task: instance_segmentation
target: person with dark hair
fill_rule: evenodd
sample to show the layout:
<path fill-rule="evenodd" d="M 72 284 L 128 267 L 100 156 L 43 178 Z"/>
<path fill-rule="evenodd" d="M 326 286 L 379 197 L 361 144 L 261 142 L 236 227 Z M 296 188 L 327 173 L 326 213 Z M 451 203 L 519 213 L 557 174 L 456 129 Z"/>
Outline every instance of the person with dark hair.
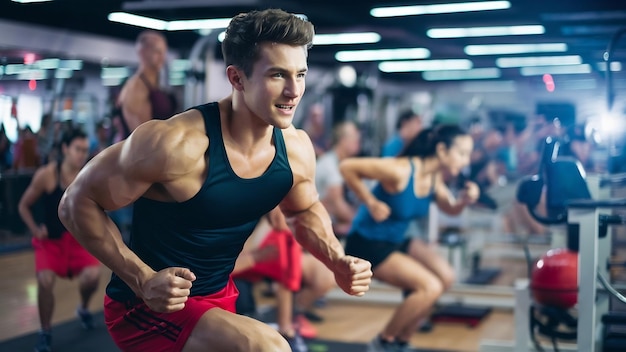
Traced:
<path fill-rule="evenodd" d="M 50 162 L 36 171 L 30 184 L 22 196 L 18 208 L 21 217 L 33 236 L 32 240 L 35 256 L 35 267 L 37 278 L 37 296 L 41 329 L 35 351 L 46 352 L 51 350 L 51 322 L 54 306 L 53 288 L 57 277 L 70 279 L 78 278 L 81 301 L 76 312 L 85 328 L 93 328 L 94 324 L 92 316 L 88 309 L 90 300 L 98 286 L 101 266 L 98 260 L 82 247 L 63 225 L 59 219 L 57 208 L 64 191 L 74 180 L 87 161 L 89 144 L 87 135 L 79 129 L 68 131 L 62 138 L 61 147 L 62 160 Z M 44 223 L 37 223 L 30 208 L 40 199 L 43 201 L 44 215 Z"/>
<path fill-rule="evenodd" d="M 412 110 L 404 110 L 399 116 L 396 122 L 395 131 L 394 135 L 382 146 L 381 156 L 385 157 L 389 156 L 391 157 L 398 156 L 410 141 L 414 139 L 417 134 L 423 129 L 423 122 L 421 116 Z"/>
<path fill-rule="evenodd" d="M 106 149 L 93 158 L 66 191 L 59 207 L 59 216 L 78 241 L 112 270 L 113 274 L 106 290 L 104 314 L 109 333 L 122 351 L 291 351 L 288 342 L 277 331 L 259 321 L 234 313 L 238 293 L 231 276 L 238 255 L 260 218 L 279 205 L 285 215 L 294 219 L 296 240 L 332 271 L 338 286 L 349 295 L 361 296 L 368 290 L 372 275 L 369 262 L 346 254 L 333 232 L 329 215 L 319 200 L 314 181 L 315 156 L 309 136 L 293 126 L 293 117 L 304 92 L 308 51 L 314 36 L 313 24 L 281 10 L 271 9 L 240 14 L 231 19 L 222 44 L 227 78 L 232 87 L 231 93 L 221 100 L 197 106 L 165 120 L 151 120 L 141 125 L 126 139 Z M 107 211 L 119 208 L 134 203 L 132 230 L 128 245 L 122 241 L 119 230 L 107 215 Z"/>
<path fill-rule="evenodd" d="M 340 168 L 346 182 L 362 202 L 355 217 L 345 245 L 345 252 L 371 261 L 375 278 L 409 292 L 381 333 L 370 342 L 369 351 L 394 351 L 407 349 L 409 340 L 419 324 L 442 293 L 454 283 L 455 275 L 449 263 L 436 252 L 435 244 L 427 244 L 416 238 L 405 238 L 405 232 L 411 220 L 427 214 L 431 201 L 435 202 L 439 209 L 448 214 L 455 215 L 461 213 L 466 206 L 475 202 L 479 195 L 477 184 L 468 181 L 462 191 L 455 197 L 444 181 L 444 175 L 457 176 L 469 163 L 474 140 L 457 125 L 439 125 L 431 129 L 425 129 L 412 140 L 397 158 L 352 158 L 342 161 Z M 373 188 L 367 186 L 365 179 L 378 181 Z"/>

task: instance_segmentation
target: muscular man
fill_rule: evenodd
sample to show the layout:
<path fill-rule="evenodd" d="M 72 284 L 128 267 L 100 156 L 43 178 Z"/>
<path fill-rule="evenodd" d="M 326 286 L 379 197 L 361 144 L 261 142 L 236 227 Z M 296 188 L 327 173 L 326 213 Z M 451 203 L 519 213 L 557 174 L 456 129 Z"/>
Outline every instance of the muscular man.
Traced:
<path fill-rule="evenodd" d="M 61 219 L 82 244 L 114 272 L 105 300 L 105 319 L 114 341 L 123 351 L 206 351 L 209 345 L 212 351 L 290 351 L 288 343 L 279 333 L 259 321 L 233 313 L 237 294 L 230 277 L 235 261 L 243 245 L 260 218 L 279 204 L 285 215 L 294 217 L 297 241 L 333 271 L 338 286 L 351 295 L 362 295 L 368 290 L 372 274 L 369 262 L 347 255 L 333 233 L 329 215 L 319 201 L 314 183 L 315 157 L 309 136 L 292 126 L 293 115 L 304 92 L 308 50 L 314 35 L 313 24 L 280 10 L 271 9 L 240 14 L 231 20 L 222 45 L 228 79 L 233 92 L 221 101 L 198 106 L 164 121 L 154 120 L 140 125 L 129 138 L 106 149 L 93 159 L 67 190 L 59 208 Z M 132 237 L 127 247 L 106 211 L 124 206 L 135 201 Z"/>
<path fill-rule="evenodd" d="M 136 46 L 139 59 L 139 66 L 135 74 L 127 80 L 119 95 L 117 103 L 122 117 L 121 121 L 126 137 L 141 124 L 152 119 L 165 119 L 171 117 L 177 109 L 174 97 L 161 89 L 159 79 L 161 71 L 166 61 L 168 48 L 165 37 L 158 31 L 146 30 L 137 37 Z"/>
<path fill-rule="evenodd" d="M 56 278 L 78 278 L 81 302 L 77 312 L 85 328 L 93 328 L 93 319 L 87 308 L 90 300 L 97 287 L 100 274 L 100 263 L 80 245 L 67 231 L 59 219 L 57 209 L 65 188 L 72 182 L 87 160 L 89 142 L 86 134 L 79 130 L 71 130 L 64 135 L 61 144 L 63 158 L 59 161 L 53 161 L 37 170 L 30 184 L 24 193 L 19 203 L 19 214 L 33 235 L 32 243 L 34 250 L 38 289 L 38 305 L 41 328 L 38 344 L 34 350 L 44 352 L 51 350 L 51 320 L 54 308 L 54 298 L 53 291 Z M 40 198 L 43 202 L 45 221 L 41 224 L 37 224 L 30 209 Z"/>

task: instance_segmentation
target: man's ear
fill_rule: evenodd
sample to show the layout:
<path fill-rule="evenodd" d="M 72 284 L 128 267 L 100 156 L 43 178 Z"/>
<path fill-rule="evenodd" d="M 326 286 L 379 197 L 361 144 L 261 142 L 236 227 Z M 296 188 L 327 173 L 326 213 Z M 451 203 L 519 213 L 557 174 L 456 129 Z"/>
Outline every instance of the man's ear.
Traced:
<path fill-rule="evenodd" d="M 239 69 L 236 67 L 232 65 L 231 65 L 227 67 L 226 71 L 227 77 L 230 83 L 233 87 L 235 89 L 239 91 L 243 91 L 244 90 L 243 81 L 243 72 Z"/>

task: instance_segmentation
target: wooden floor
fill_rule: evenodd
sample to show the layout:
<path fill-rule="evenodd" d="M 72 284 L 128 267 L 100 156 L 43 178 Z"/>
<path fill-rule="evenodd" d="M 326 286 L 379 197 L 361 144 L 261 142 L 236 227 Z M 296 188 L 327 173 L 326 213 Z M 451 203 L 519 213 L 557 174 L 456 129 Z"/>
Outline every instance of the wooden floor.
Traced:
<path fill-rule="evenodd" d="M 26 250 L 20 252 L 0 255 L 0 317 L 0 341 L 35 331 L 39 328 L 36 298 L 36 281 L 34 275 L 34 261 L 32 251 Z M 380 331 L 393 311 L 393 306 L 388 304 L 366 304 L 328 300 L 327 305 L 317 311 L 325 318 L 323 323 L 316 325 L 320 338 L 343 341 L 367 342 Z M 511 311 L 495 311 L 476 328 L 470 328 L 460 324 L 444 323 L 436 324 L 433 331 L 429 333 L 416 333 L 411 342 L 418 347 L 445 349 L 459 351 L 478 351 L 481 339 L 512 340 L 514 326 Z M 65 280 L 58 280 L 55 290 L 56 306 L 52 322 L 57 323 L 74 319 L 74 312 L 78 302 L 78 292 L 76 282 Z M 103 273 L 100 288 L 91 303 L 91 310 L 102 310 L 103 291 L 110 273 L 107 268 Z M 268 304 L 267 300 L 261 303 Z"/>

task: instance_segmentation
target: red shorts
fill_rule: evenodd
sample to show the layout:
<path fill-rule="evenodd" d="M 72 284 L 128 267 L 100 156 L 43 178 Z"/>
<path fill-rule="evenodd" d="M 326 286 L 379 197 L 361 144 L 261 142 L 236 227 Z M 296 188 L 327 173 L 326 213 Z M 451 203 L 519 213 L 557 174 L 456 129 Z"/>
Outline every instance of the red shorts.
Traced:
<path fill-rule="evenodd" d="M 35 257 L 35 265 L 36 273 L 45 270 L 50 270 L 54 272 L 60 277 L 67 278 L 71 278 L 79 274 L 84 268 L 94 266 L 99 266 L 100 262 L 78 243 L 74 237 L 68 232 L 64 232 L 59 239 L 41 239 L 33 238 L 31 242 L 34 249 Z"/>
<path fill-rule="evenodd" d="M 279 255 L 276 259 L 256 264 L 251 268 L 232 276 L 235 278 L 251 281 L 256 281 L 266 277 L 270 278 L 280 283 L 293 292 L 300 290 L 302 271 L 302 261 L 301 263 L 302 250 L 301 246 L 296 241 L 293 235 L 290 231 L 283 231 L 271 230 L 260 245 L 259 249 L 271 245 L 276 246 Z"/>
<path fill-rule="evenodd" d="M 104 317 L 108 330 L 114 341 L 121 350 L 127 352 L 135 351 L 142 352 L 148 351 L 153 352 L 168 352 L 181 351 L 195 326 L 204 313 L 213 308 L 219 308 L 235 313 L 235 305 L 238 295 L 238 290 L 230 278 L 227 284 L 221 291 L 207 296 L 196 296 L 190 297 L 182 310 L 171 313 L 158 313 L 151 310 L 140 299 L 133 303 L 124 303 L 116 301 L 105 295 L 104 300 Z"/>

